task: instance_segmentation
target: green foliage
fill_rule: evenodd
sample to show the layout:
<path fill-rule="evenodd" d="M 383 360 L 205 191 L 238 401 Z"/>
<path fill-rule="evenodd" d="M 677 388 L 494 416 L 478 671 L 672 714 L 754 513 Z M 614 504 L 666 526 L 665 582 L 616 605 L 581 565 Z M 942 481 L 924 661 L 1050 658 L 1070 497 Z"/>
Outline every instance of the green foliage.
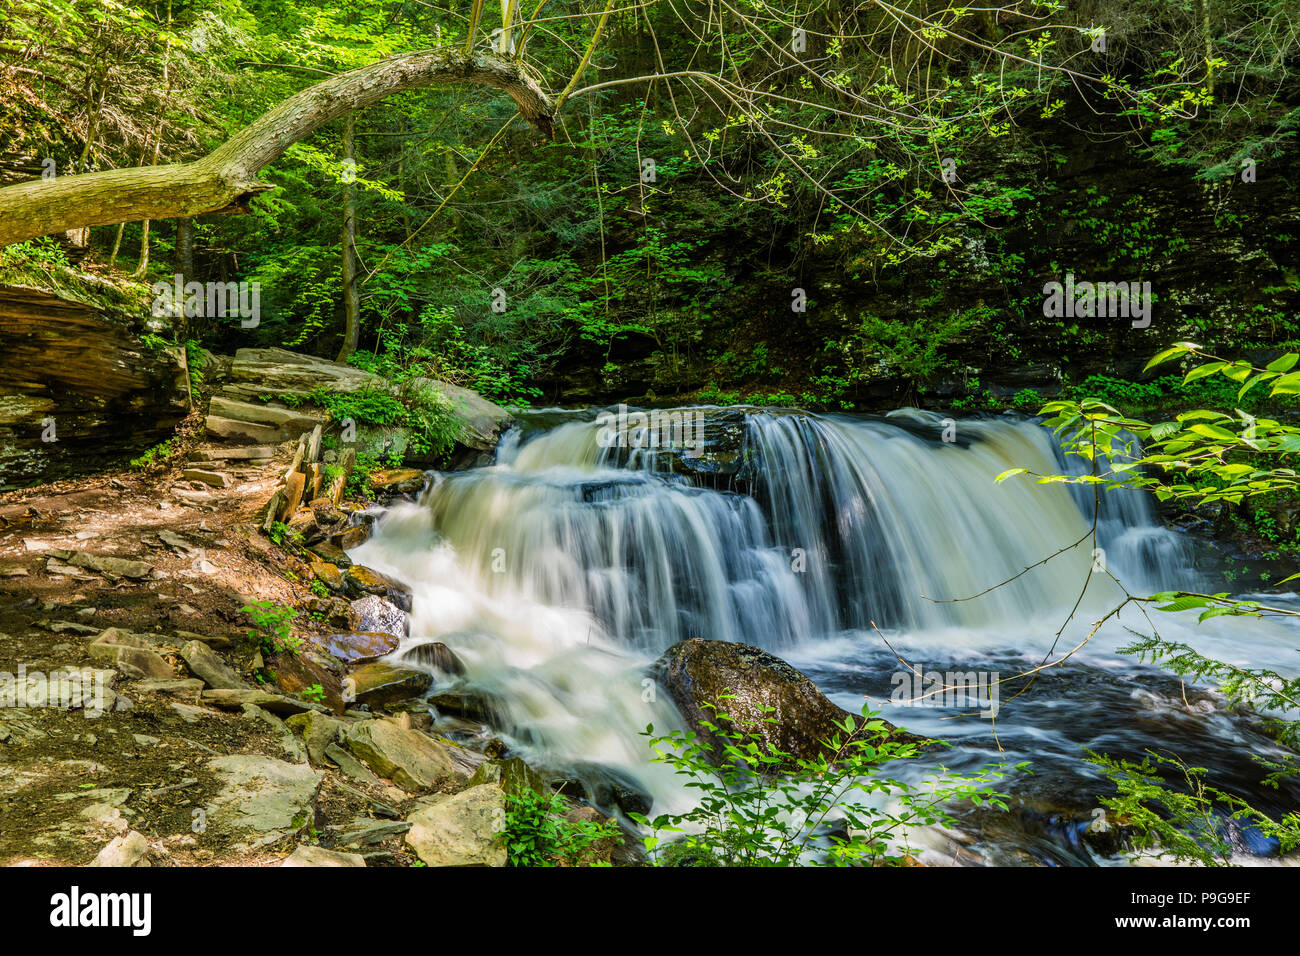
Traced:
<path fill-rule="evenodd" d="M 152 447 L 136 458 L 129 461 L 129 468 L 138 471 L 147 471 L 155 466 L 164 464 L 175 452 L 174 440 L 170 439 Z"/>
<path fill-rule="evenodd" d="M 369 387 L 350 392 L 332 392 L 324 388 L 317 389 L 312 396 L 312 401 L 328 410 L 334 421 L 351 420 L 355 423 L 391 428 L 405 428 L 411 431 L 410 449 L 416 453 L 438 455 L 450 449 L 458 432 L 458 424 L 452 413 L 450 402 L 432 386 L 411 379 L 394 392 L 378 387 Z"/>
<path fill-rule="evenodd" d="M 1221 359 L 1185 341 L 1159 352 L 1147 365 L 1149 369 L 1176 359 L 1196 362 L 1181 376 L 1181 386 L 1210 381 L 1215 389 L 1229 389 L 1232 413 L 1200 408 L 1179 413 L 1171 420 L 1154 424 L 1128 417 L 1106 402 L 1088 398 L 1050 402 L 1042 410 L 1068 450 L 1092 466 L 1086 475 L 1036 475 L 1038 482 L 1147 488 L 1162 500 L 1195 504 L 1259 502 L 1296 493 L 1300 477 L 1293 465 L 1300 448 L 1300 427 L 1248 413 L 1240 406 L 1246 396 L 1268 385 L 1268 401 L 1285 405 L 1300 393 L 1300 353 L 1284 353 L 1261 367 L 1246 361 Z M 1284 848 L 1300 845 L 1300 817 L 1293 813 L 1276 821 L 1235 796 L 1207 783 L 1205 769 L 1185 765 L 1178 757 L 1155 755 L 1157 766 L 1119 761 L 1095 753 L 1091 758 L 1116 785 L 1119 795 L 1107 804 L 1128 818 L 1138 847 L 1158 847 L 1176 857 L 1211 865 L 1226 862 L 1231 851 L 1222 834 L 1221 819 L 1226 816 L 1247 821 L 1279 840 Z M 1258 726 L 1289 747 L 1300 746 L 1300 722 L 1277 713 L 1293 713 L 1300 703 L 1300 679 L 1286 677 L 1272 669 L 1240 667 L 1204 655 L 1189 644 L 1165 639 L 1153 622 L 1155 632 L 1120 650 L 1194 680 L 1214 680 L 1234 707 L 1275 711 Z M 1227 592 L 1208 594 L 1171 590 L 1146 597 L 1128 596 L 1121 607 L 1133 601 L 1167 613 L 1198 612 L 1198 623 L 1218 617 L 1300 617 L 1300 612 L 1260 601 L 1235 599 Z M 1294 764 L 1274 765 L 1255 757 L 1273 769 L 1272 783 L 1300 771 Z M 1179 779 L 1173 786 L 1157 774 L 1157 767 L 1177 769 Z M 1256 519 L 1266 534 L 1276 532 L 1257 508 Z M 1002 480 L 1028 470 L 1014 469 L 998 477 Z M 1300 578 L 1296 573 L 1279 584 Z"/>
<path fill-rule="evenodd" d="M 615 822 L 570 821 L 565 817 L 571 807 L 563 795 L 552 793 L 541 795 L 528 788 L 519 793 L 506 793 L 506 840 L 509 865 L 519 867 L 531 867 L 603 865 L 594 859 L 595 845 L 613 840 L 617 845 L 622 843 L 621 831 Z"/>
<path fill-rule="evenodd" d="M 192 394 L 196 394 L 201 390 L 204 380 L 202 369 L 203 359 L 203 348 L 197 341 L 190 339 L 185 342 L 186 357 L 189 374 L 189 383 Z"/>
<path fill-rule="evenodd" d="M 915 380 L 925 380 L 936 372 L 944 360 L 943 349 L 976 322 L 976 316 L 969 311 L 948 315 L 921 313 L 914 323 L 889 322 L 872 315 L 864 315 L 857 330 L 837 344 L 847 366 L 859 378 L 869 378 L 877 365 Z"/>
<path fill-rule="evenodd" d="M 285 652 L 295 654 L 299 652 L 303 642 L 292 633 L 293 622 L 299 615 L 298 610 L 263 599 L 244 606 L 240 609 L 248 615 L 253 626 L 248 633 L 248 637 L 265 654 Z"/>
<path fill-rule="evenodd" d="M 934 787 L 919 786 L 881 775 L 882 764 L 917 757 L 922 749 L 918 742 L 894 737 L 885 724 L 864 707 L 861 726 L 849 715 L 816 758 L 797 758 L 767 744 L 759 726 L 742 726 L 716 704 L 705 705 L 714 715 L 702 725 L 714 741 L 708 744 L 692 730 L 655 735 L 652 726 L 645 731 L 657 761 L 672 767 L 700 797 L 697 805 L 683 813 L 632 817 L 652 832 L 645 839 L 646 848 L 659 865 L 792 866 L 810 862 L 833 865 L 900 864 L 909 856 L 908 831 L 913 826 L 954 823 L 947 805 L 958 800 L 1005 809 L 1004 795 L 985 790 L 986 785 L 1003 775 L 998 768 L 967 775 L 944 773 Z M 893 796 L 902 806 L 896 815 L 871 806 L 868 799 L 877 794 Z M 676 843 L 664 847 L 662 833 L 685 833 Z M 763 722 L 775 723 L 774 708 L 765 707 Z"/>
<path fill-rule="evenodd" d="M 70 267 L 70 263 L 64 250 L 54 237 L 46 236 L 0 247 L 0 277 L 13 280 L 32 273 L 38 274 Z"/>
<path fill-rule="evenodd" d="M 279 546 L 295 549 L 302 545 L 302 533 L 283 522 L 276 521 L 272 523 L 268 536 L 272 542 Z"/>
<path fill-rule="evenodd" d="M 1098 767 L 1117 787 L 1117 796 L 1101 798 L 1100 803 L 1113 812 L 1137 851 L 1154 850 L 1155 857 L 1178 863 L 1193 862 L 1208 866 L 1229 865 L 1234 851 L 1227 820 L 1258 829 L 1264 836 L 1278 839 L 1282 854 L 1300 845 L 1300 812 L 1290 811 L 1276 820 L 1258 811 L 1237 796 L 1206 783 L 1207 769 L 1186 764 L 1179 757 L 1148 750 L 1142 762 L 1115 759 L 1089 751 L 1088 761 Z M 1276 770 L 1272 783 L 1300 772 L 1300 765 L 1269 764 Z"/>
<path fill-rule="evenodd" d="M 320 703 L 325 699 L 325 693 L 323 687 L 318 683 L 310 686 L 302 690 L 300 696 L 309 701 Z"/>

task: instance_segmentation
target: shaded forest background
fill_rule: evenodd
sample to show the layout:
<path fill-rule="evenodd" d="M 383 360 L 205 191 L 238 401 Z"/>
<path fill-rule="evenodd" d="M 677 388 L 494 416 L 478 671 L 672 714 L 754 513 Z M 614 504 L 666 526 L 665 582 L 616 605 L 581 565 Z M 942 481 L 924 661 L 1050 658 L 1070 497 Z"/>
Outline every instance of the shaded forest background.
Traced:
<path fill-rule="evenodd" d="M 347 205 L 355 204 L 361 339 L 353 362 L 377 370 L 413 363 L 506 404 L 711 401 L 861 410 L 909 403 L 969 410 L 1038 406 L 1041 396 L 1076 387 L 1119 394 L 1131 408 L 1184 388 L 1176 378 L 1137 381 L 1142 364 L 1161 346 L 1185 338 L 1232 354 L 1300 345 L 1300 198 L 1296 184 L 1300 89 L 1295 77 L 1300 5 L 1280 0 L 1091 0 L 960 10 L 923 2 L 796 5 L 802 21 L 827 24 L 801 39 L 774 20 L 768 46 L 729 19 L 764 12 L 761 3 L 619 3 L 579 87 L 548 143 L 495 91 L 461 87 L 403 93 L 294 145 L 263 177 L 276 186 L 245 215 L 99 227 L 78 238 L 28 242 L 5 250 L 2 277 L 39 273 L 65 258 L 157 278 L 260 282 L 262 318 L 256 330 L 232 320 L 192 319 L 182 336 L 218 352 L 271 344 L 333 357 L 345 333 L 340 244 Z M 194 159 L 304 85 L 387 54 L 463 38 L 469 8 L 416 2 L 8 0 L 0 4 L 0 180 Z M 1114 319 L 1045 319 L 1042 284 L 1069 274 L 1094 281 L 1152 281 L 1157 306 L 1149 329 Z M 723 57 L 775 94 L 759 117 L 746 104 L 666 81 L 618 82 Z M 546 5 L 529 52 L 573 65 L 604 5 L 569 1 Z M 898 123 L 871 122 L 835 100 L 839 79 Z M 948 22 L 954 35 L 907 31 L 897 10 Z M 838 80 L 814 88 L 801 69 Z M 1070 69 L 1107 79 L 1082 83 Z"/>

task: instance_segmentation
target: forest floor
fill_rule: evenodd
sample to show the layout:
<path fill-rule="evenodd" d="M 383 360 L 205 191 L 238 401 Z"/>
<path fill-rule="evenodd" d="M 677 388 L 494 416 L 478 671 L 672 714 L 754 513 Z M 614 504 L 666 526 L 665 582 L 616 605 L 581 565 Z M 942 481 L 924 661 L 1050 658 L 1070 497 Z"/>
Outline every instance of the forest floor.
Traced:
<path fill-rule="evenodd" d="M 183 478 L 179 466 L 160 474 L 108 473 L 0 495 L 0 678 L 12 697 L 0 711 L 0 865 L 90 864 L 110 840 L 136 830 L 149 844 L 136 850 L 155 865 L 268 864 L 284 859 L 300 839 L 329 846 L 339 831 L 370 831 L 356 843 L 369 863 L 411 863 L 415 859 L 401 840 L 402 827 L 377 823 L 374 813 L 391 818 L 414 796 L 366 774 L 356 779 L 335 768 L 312 769 L 297 738 L 264 706 L 219 710 L 201 697 L 203 682 L 190 678 L 180 650 L 197 638 L 240 674 L 253 674 L 255 649 L 241 607 L 259 599 L 297 606 L 307 591 L 281 575 L 288 556 L 256 530 L 258 515 L 285 470 L 289 445 L 274 459 L 227 470 L 232 484 L 221 489 Z M 39 686 L 46 676 L 72 671 L 105 682 L 103 706 L 42 706 Z M 132 635 L 131 642 L 153 652 L 144 671 L 109 660 L 92 643 L 110 627 Z M 262 791 L 265 818 L 254 821 L 239 797 Z M 12 689 L 27 681 L 26 701 Z M 169 672 L 153 675 L 159 657 Z"/>

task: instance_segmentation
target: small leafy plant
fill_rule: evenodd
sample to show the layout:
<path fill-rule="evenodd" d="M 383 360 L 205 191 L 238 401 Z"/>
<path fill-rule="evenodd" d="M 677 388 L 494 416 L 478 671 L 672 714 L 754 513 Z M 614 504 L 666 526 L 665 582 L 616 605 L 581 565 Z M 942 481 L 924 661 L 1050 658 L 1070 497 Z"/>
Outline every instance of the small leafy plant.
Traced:
<path fill-rule="evenodd" d="M 173 441 L 169 439 L 149 449 L 137 458 L 130 460 L 129 465 L 132 470 L 145 471 L 166 461 L 175 451 Z"/>
<path fill-rule="evenodd" d="M 276 521 L 272 525 L 267 537 L 278 546 L 294 548 L 300 546 L 302 539 L 301 533 L 283 522 Z"/>
<path fill-rule="evenodd" d="M 292 623 L 300 613 L 295 609 L 264 600 L 246 605 L 240 609 L 247 614 L 252 622 L 253 627 L 248 633 L 249 639 L 255 643 L 262 652 L 268 654 L 282 652 L 297 654 L 301 648 L 302 640 L 292 635 Z"/>
<path fill-rule="evenodd" d="M 613 822 L 570 821 L 566 817 L 571 805 L 562 794 L 541 795 L 530 789 L 518 794 L 506 794 L 506 835 L 509 866 L 528 867 L 602 865 L 595 858 L 595 844 L 612 839 L 621 845 L 622 839 L 618 825 Z"/>

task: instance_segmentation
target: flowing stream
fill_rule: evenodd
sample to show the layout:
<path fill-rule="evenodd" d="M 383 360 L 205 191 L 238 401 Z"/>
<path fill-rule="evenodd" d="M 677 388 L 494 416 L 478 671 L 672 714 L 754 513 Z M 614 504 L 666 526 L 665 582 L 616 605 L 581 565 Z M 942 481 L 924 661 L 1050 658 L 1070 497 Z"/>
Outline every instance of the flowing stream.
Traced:
<path fill-rule="evenodd" d="M 1295 806 L 1296 793 L 1265 789 L 1250 755 L 1280 752 L 1214 695 L 1183 690 L 1176 678 L 1115 651 L 1151 629 L 1136 606 L 1105 625 L 1062 666 L 1044 670 L 1027 693 L 1010 700 L 1025 680 L 1003 684 L 995 720 L 968 699 L 910 699 L 900 658 L 921 671 L 1013 676 L 1078 646 L 1096 620 L 1124 598 L 1116 577 L 1132 594 L 1215 585 L 1202 542 L 1159 527 L 1145 494 L 1125 489 L 1102 494 L 1094 554 L 1092 489 L 1017 477 L 995 484 L 995 475 L 1015 467 L 1049 475 L 1070 469 L 1049 431 L 1022 417 L 949 420 L 913 409 L 877 417 L 705 409 L 707 443 L 699 457 L 645 445 L 645 433 L 605 429 L 592 412 L 534 412 L 502 440 L 494 466 L 432 476 L 419 504 L 396 504 L 354 558 L 410 583 L 415 596 L 410 632 L 396 656 L 432 639 L 447 643 L 466 664 L 466 684 L 493 701 L 495 728 L 530 762 L 580 776 L 596 766 L 653 798 L 655 811 L 686 806 L 689 795 L 667 769 L 651 763 L 643 731 L 681 726 L 674 708 L 646 680 L 645 667 L 673 643 L 691 637 L 747 642 L 771 651 L 803 670 L 838 704 L 856 713 L 868 700 L 894 723 L 956 744 L 942 759 L 949 769 L 973 771 L 992 763 L 1031 760 L 1034 774 L 1009 779 L 1013 814 L 973 814 L 961 838 L 932 833 L 926 851 L 933 860 L 1076 864 L 1122 862 L 1082 839 L 1105 781 L 1085 762 L 1084 748 L 1135 759 L 1149 747 L 1178 754 L 1269 810 Z M 1227 618 L 1208 621 L 1153 612 L 1163 635 L 1233 663 L 1291 672 L 1300 630 L 1274 622 Z M 1243 859 L 1266 860 L 1274 848 L 1253 830 L 1232 833 Z"/>

